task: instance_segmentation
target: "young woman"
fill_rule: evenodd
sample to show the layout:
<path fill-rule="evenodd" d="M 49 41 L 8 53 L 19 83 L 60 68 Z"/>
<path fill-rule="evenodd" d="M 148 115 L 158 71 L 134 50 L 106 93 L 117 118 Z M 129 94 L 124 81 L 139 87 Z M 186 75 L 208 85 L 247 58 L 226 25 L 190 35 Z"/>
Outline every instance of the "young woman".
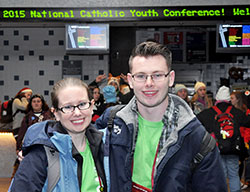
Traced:
<path fill-rule="evenodd" d="M 32 96 L 26 110 L 26 114 L 22 121 L 22 123 L 18 133 L 16 148 L 18 153 L 21 149 L 22 141 L 26 132 L 28 128 L 29 127 L 35 123 L 47 120 L 53 118 L 53 114 L 51 112 L 49 107 L 44 99 L 42 95 L 36 94 Z"/>
<path fill-rule="evenodd" d="M 248 119 L 249 119 L 248 112 L 247 114 L 248 109 L 246 103 L 248 102 L 244 101 L 243 93 L 239 91 L 235 91 L 230 94 L 230 98 L 231 104 L 235 107 L 239 109 L 245 113 Z M 249 162 L 248 160 L 246 161 L 247 154 L 244 154 L 244 153 L 239 156 L 239 175 L 242 182 L 243 171 L 244 173 L 245 171 L 245 176 L 248 177 L 249 177 L 250 174 L 248 173 L 250 172 L 249 167 Z M 245 141 L 245 143 L 248 143 L 246 137 L 250 138 L 250 124 L 249 126 L 240 128 L 241 134 Z M 244 189 L 248 186 L 241 182 L 241 189 Z M 245 181 L 247 180 L 244 177 Z"/>
<path fill-rule="evenodd" d="M 103 158 L 101 149 L 102 139 L 102 133 L 98 131 L 90 124 L 92 116 L 94 101 L 89 93 L 87 85 L 79 79 L 71 78 L 66 78 L 56 83 L 53 88 L 51 95 L 53 112 L 57 121 L 44 121 L 31 126 L 26 133 L 23 146 L 23 155 L 25 155 L 15 176 L 10 187 L 10 191 L 46 191 L 48 186 L 47 171 L 48 162 L 45 150 L 43 145 L 49 146 L 53 150 L 59 151 L 60 167 L 60 178 L 53 191 L 86 191 L 91 192 L 106 191 L 106 183 L 102 160 Z"/>
<path fill-rule="evenodd" d="M 241 110 L 246 113 L 247 109 L 247 106 L 244 102 L 242 93 L 238 91 L 234 92 L 232 92 L 230 96 L 230 99 L 233 106 Z"/>
<path fill-rule="evenodd" d="M 202 82 L 197 81 L 194 87 L 195 91 L 195 93 L 192 98 L 191 102 L 193 110 L 196 115 L 205 109 L 209 108 L 213 106 L 212 100 L 208 98 L 207 94 L 206 93 L 206 85 Z"/>
<path fill-rule="evenodd" d="M 102 108 L 103 108 L 102 106 L 104 102 L 104 98 L 102 93 L 100 92 L 100 88 L 95 86 L 91 86 L 93 87 L 89 87 L 92 93 L 94 101 L 94 104 L 92 118 L 92 123 L 94 124 L 96 120 L 97 119 L 101 116 L 103 112 Z"/>

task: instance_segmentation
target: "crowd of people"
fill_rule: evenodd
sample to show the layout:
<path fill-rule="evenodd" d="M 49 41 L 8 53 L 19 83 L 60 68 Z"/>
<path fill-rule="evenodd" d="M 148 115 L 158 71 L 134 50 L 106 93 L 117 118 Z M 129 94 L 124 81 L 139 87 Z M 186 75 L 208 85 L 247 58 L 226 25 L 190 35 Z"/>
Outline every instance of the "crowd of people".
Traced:
<path fill-rule="evenodd" d="M 230 191 L 234 192 L 241 191 L 241 180 L 250 181 L 250 163 L 247 159 L 250 137 L 250 125 L 248 105 L 243 98 L 242 92 L 230 92 L 229 88 L 224 86 L 220 87 L 216 95 L 215 101 L 208 96 L 205 83 L 198 81 L 194 86 L 195 93 L 190 100 L 188 89 L 184 84 L 174 84 L 175 72 L 171 69 L 172 61 L 171 52 L 163 45 L 153 42 L 143 42 L 134 48 L 129 59 L 129 74 L 117 77 L 100 75 L 87 86 L 82 80 L 74 78 L 66 78 L 59 81 L 55 84 L 51 93 L 51 99 L 52 107 L 48 107 L 43 97 L 38 94 L 33 94 L 30 88 L 21 89 L 13 106 L 13 112 L 17 111 L 17 107 L 24 103 L 14 118 L 15 123 L 14 132 L 17 136 L 17 143 L 16 147 L 21 163 L 14 171 L 9 191 L 47 191 L 50 187 L 50 180 L 48 174 L 50 167 L 50 161 L 48 157 L 47 148 L 60 155 L 57 160 L 60 164 L 59 179 L 53 187 L 53 191 L 107 191 L 116 192 L 133 191 L 137 192 L 144 191 L 192 191 L 201 192 L 205 191 L 224 192 L 228 190 L 226 179 L 228 178 Z M 217 120 L 218 114 L 215 107 L 220 109 L 224 113 L 230 106 L 230 112 L 235 126 L 217 129 Z M 229 141 L 234 144 L 233 138 L 240 142 L 238 149 L 232 144 L 227 152 L 221 150 L 221 141 Z M 116 112 L 110 130 L 110 120 L 116 105 L 123 105 L 123 108 Z M 174 87 L 174 92 L 170 94 L 169 87 Z M 201 149 L 206 150 L 205 155 Z"/>

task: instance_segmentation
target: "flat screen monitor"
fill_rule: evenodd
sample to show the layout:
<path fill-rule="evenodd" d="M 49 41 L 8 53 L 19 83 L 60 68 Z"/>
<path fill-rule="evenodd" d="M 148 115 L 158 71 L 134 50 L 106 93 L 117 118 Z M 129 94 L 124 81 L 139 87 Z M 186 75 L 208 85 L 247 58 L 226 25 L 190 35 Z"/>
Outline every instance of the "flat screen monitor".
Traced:
<path fill-rule="evenodd" d="M 69 54 L 108 54 L 109 52 L 109 24 L 67 24 L 66 27 L 66 52 Z"/>
<path fill-rule="evenodd" d="M 248 24 L 221 24 L 217 25 L 216 46 L 216 52 L 227 53 L 250 53 L 250 23 Z"/>

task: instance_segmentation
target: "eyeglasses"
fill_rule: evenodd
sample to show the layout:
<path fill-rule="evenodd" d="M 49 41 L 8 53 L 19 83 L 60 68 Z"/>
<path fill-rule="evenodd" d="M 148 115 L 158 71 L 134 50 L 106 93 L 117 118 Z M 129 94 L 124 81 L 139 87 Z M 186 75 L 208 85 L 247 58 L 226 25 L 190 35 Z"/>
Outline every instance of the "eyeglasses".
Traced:
<path fill-rule="evenodd" d="M 76 109 L 74 108 L 78 108 L 80 110 L 86 110 L 90 108 L 91 104 L 91 102 L 81 102 L 80 104 L 76 105 L 70 105 L 59 108 L 57 109 L 63 112 L 64 113 L 71 113 Z"/>
<path fill-rule="evenodd" d="M 158 82 L 158 81 L 162 81 L 169 75 L 171 71 L 167 72 L 169 73 L 157 73 L 149 74 L 139 73 L 132 75 L 132 78 L 136 81 L 140 82 L 144 82 L 149 78 L 147 77 L 151 77 L 152 80 Z"/>

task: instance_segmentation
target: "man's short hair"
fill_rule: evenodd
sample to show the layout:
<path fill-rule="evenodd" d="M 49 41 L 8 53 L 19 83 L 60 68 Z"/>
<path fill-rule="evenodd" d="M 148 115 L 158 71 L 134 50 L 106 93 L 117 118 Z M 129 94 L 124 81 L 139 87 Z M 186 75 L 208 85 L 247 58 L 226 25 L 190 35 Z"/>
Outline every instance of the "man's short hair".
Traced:
<path fill-rule="evenodd" d="M 167 66 L 171 71 L 172 58 L 172 54 L 170 50 L 165 46 L 161 44 L 155 42 L 149 41 L 138 44 L 134 49 L 133 49 L 129 59 L 129 69 L 131 73 L 132 67 L 132 59 L 133 61 L 134 57 L 139 56 L 146 57 L 160 55 L 164 57 L 166 61 Z"/>

